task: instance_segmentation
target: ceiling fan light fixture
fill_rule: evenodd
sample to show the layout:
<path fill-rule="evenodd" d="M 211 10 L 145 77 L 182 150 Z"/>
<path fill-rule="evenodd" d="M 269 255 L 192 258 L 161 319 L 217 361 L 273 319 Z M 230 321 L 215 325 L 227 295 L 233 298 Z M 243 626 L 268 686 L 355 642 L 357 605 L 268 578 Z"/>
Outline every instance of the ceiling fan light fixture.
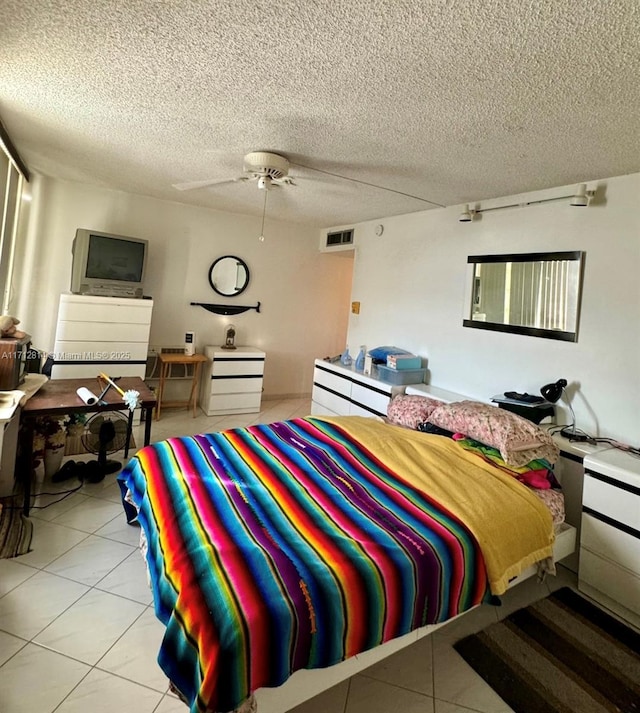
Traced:
<path fill-rule="evenodd" d="M 289 171 L 289 161 L 281 155 L 269 152 L 252 152 L 245 155 L 243 164 L 245 173 L 258 174 L 260 177 L 267 176 L 271 179 L 279 180 L 287 176 Z"/>

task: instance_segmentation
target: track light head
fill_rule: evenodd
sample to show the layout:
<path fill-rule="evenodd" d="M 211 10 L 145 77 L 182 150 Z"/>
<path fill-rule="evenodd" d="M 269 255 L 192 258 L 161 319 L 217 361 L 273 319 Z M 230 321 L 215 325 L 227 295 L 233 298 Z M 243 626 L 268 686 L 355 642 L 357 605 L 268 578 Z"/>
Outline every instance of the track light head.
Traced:
<path fill-rule="evenodd" d="M 465 207 L 464 211 L 460 214 L 458 218 L 459 222 L 471 222 L 473 219 L 474 211 L 470 211 L 468 204 Z"/>
<path fill-rule="evenodd" d="M 595 191 L 587 190 L 586 184 L 580 184 L 577 190 L 575 195 L 571 197 L 570 201 L 570 205 L 576 207 L 585 207 L 589 205 L 589 201 L 594 195 Z"/>

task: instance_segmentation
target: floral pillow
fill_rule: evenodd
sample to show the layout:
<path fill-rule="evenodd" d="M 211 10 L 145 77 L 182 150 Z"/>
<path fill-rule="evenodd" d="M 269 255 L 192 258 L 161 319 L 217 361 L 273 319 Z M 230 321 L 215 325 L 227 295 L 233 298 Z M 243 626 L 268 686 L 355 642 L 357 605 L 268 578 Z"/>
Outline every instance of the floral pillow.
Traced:
<path fill-rule="evenodd" d="M 545 459 L 552 464 L 558 459 L 559 450 L 548 433 L 533 423 L 509 411 L 475 401 L 462 401 L 448 404 L 441 404 L 430 415 L 428 420 L 441 428 L 464 434 L 480 442 L 498 449 L 506 463 L 513 466 L 523 466 L 535 459 Z"/>
<path fill-rule="evenodd" d="M 388 420 L 393 424 L 415 429 L 419 424 L 428 420 L 431 413 L 443 403 L 441 401 L 418 395 L 405 395 L 401 394 L 394 397 L 389 403 L 387 411 Z"/>

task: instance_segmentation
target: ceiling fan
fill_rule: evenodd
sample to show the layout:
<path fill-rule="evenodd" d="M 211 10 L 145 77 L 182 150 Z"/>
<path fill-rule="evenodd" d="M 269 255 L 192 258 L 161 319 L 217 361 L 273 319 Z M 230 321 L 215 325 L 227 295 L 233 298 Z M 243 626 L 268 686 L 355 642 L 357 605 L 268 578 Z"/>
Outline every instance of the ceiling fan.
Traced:
<path fill-rule="evenodd" d="M 269 190 L 274 187 L 285 185 L 296 185 L 293 180 L 288 174 L 290 163 L 284 156 L 270 152 L 252 152 L 244 155 L 243 166 L 243 174 L 234 178 L 224 179 L 215 179 L 173 184 L 174 189 L 185 191 L 230 183 L 256 181 L 259 190 Z"/>

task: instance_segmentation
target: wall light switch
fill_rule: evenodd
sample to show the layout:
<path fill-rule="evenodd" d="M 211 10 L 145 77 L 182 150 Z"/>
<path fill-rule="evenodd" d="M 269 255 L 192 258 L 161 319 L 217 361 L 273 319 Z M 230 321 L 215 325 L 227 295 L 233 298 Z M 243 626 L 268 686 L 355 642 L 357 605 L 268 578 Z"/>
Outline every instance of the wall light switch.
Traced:
<path fill-rule="evenodd" d="M 351 303 L 351 312 L 354 314 L 359 314 L 360 312 L 360 301 L 356 301 Z"/>

